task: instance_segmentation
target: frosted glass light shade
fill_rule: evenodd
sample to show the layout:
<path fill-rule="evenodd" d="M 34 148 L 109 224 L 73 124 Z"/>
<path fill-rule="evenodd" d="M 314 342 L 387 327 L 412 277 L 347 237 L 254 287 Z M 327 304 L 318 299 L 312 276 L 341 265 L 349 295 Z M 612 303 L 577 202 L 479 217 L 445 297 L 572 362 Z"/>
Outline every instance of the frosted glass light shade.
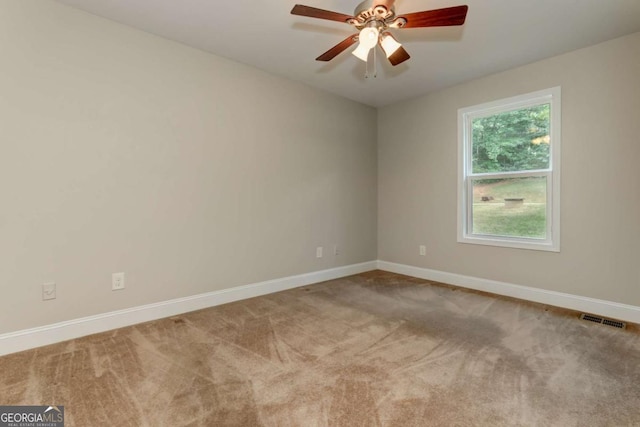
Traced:
<path fill-rule="evenodd" d="M 373 27 L 366 27 L 360 31 L 359 38 L 359 44 L 357 48 L 351 53 L 360 59 L 365 62 L 367 62 L 369 52 L 378 42 L 379 36 L 379 32 L 377 28 Z"/>
<path fill-rule="evenodd" d="M 361 42 L 356 49 L 352 52 L 352 54 L 361 60 L 367 63 L 369 51 L 372 49 L 370 47 L 366 47 Z"/>
<path fill-rule="evenodd" d="M 381 46 L 385 53 L 388 58 L 399 49 L 402 45 L 389 33 L 382 34 Z"/>

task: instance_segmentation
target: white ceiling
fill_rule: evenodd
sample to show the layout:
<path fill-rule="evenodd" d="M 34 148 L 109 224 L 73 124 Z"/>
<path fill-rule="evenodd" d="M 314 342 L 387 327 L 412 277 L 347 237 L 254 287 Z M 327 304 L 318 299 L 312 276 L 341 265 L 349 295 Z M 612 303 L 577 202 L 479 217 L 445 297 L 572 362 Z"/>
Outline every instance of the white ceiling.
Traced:
<path fill-rule="evenodd" d="M 389 66 L 380 54 L 377 79 L 364 79 L 365 64 L 349 54 L 352 47 L 328 63 L 316 62 L 315 58 L 354 32 L 348 24 L 290 15 L 290 10 L 296 2 L 318 8 L 351 14 L 360 0 L 227 0 L 57 0 L 97 15 L 188 45 L 373 106 L 381 106 L 420 95 L 465 81 L 628 34 L 640 31 L 640 0 L 396 0 L 396 12 L 400 14 L 465 4 L 470 5 L 466 23 L 461 27 L 395 30 L 396 37 L 413 57 L 397 67 Z"/>

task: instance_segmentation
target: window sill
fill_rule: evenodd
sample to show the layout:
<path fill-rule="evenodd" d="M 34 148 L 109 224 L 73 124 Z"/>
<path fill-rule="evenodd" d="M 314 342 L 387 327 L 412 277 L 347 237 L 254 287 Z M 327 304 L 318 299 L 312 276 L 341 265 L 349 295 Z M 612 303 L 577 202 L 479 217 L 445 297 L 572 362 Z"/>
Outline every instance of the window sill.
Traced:
<path fill-rule="evenodd" d="M 559 243 L 544 240 L 536 241 L 532 239 L 523 239 L 494 236 L 464 236 L 458 238 L 458 243 L 511 248 L 517 249 L 534 250 L 554 252 L 560 252 Z"/>

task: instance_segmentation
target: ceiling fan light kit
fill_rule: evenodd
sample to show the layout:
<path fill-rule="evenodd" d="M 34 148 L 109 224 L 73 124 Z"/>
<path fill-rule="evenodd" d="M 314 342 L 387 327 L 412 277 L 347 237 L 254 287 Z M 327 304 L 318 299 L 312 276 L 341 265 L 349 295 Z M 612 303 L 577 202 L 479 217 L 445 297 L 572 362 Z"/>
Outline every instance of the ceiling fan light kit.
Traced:
<path fill-rule="evenodd" d="M 351 53 L 369 65 L 371 56 L 369 54 L 373 48 L 375 58 L 375 47 L 379 45 L 392 65 L 395 66 L 408 60 L 410 56 L 389 30 L 394 29 L 434 27 L 439 26 L 458 26 L 464 24 L 468 9 L 466 5 L 413 13 L 397 16 L 394 7 L 395 0 L 365 0 L 356 7 L 353 16 L 302 5 L 295 5 L 290 14 L 347 23 L 360 32 L 350 36 L 318 57 L 317 61 L 329 61 L 357 42 L 359 46 Z"/>

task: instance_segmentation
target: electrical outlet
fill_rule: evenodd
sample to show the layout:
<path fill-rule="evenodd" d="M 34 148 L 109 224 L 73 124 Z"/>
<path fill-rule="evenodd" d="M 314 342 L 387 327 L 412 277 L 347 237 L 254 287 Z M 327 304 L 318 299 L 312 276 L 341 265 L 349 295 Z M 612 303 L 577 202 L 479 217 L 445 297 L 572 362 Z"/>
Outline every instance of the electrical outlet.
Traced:
<path fill-rule="evenodd" d="M 334 256 L 339 256 L 340 254 L 340 250 L 338 245 L 334 245 Z"/>
<path fill-rule="evenodd" d="M 49 283 L 44 283 L 42 286 L 42 300 L 51 300 L 56 298 L 56 283 L 51 282 Z"/>
<path fill-rule="evenodd" d="M 316 257 L 318 258 L 322 258 L 323 256 L 323 247 L 320 246 L 316 248 Z"/>
<path fill-rule="evenodd" d="M 113 291 L 117 290 L 121 290 L 125 288 L 125 275 L 124 271 L 119 273 L 113 273 L 112 276 L 112 289 Z"/>
<path fill-rule="evenodd" d="M 424 245 L 420 245 L 419 248 L 419 252 L 421 256 L 426 256 L 426 246 Z"/>

